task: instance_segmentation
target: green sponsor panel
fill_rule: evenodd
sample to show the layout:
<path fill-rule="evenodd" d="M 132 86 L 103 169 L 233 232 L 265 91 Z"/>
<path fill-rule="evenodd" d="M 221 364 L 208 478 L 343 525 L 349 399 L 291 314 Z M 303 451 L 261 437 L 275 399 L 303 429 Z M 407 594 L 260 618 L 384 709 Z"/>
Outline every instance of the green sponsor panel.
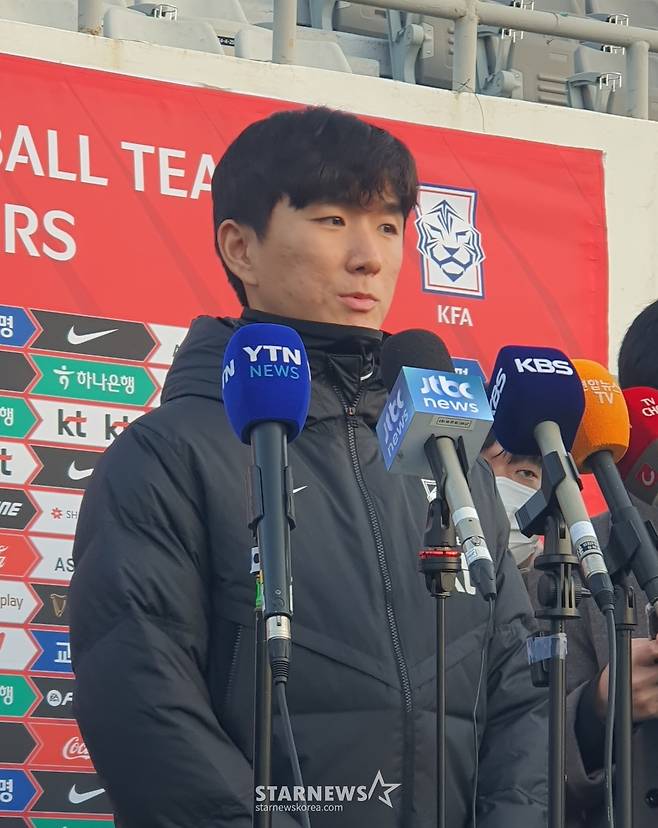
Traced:
<path fill-rule="evenodd" d="M 36 421 L 36 416 L 32 411 L 25 400 L 20 398 L 7 396 L 0 396 L 0 436 L 4 437 L 21 439 L 25 437 L 31 429 Z"/>
<path fill-rule="evenodd" d="M 51 818 L 38 818 L 31 815 L 31 822 L 35 828 L 114 828 L 114 822 L 111 820 L 92 820 L 84 818 L 69 817 Z"/>
<path fill-rule="evenodd" d="M 34 691 L 23 676 L 0 674 L 0 718 L 9 717 L 24 717 L 29 709 L 37 697 Z"/>
<path fill-rule="evenodd" d="M 157 389 L 144 367 L 117 364 L 109 362 L 91 361 L 57 357 L 31 355 L 42 375 L 31 393 L 43 396 L 125 405 L 144 406 Z"/>

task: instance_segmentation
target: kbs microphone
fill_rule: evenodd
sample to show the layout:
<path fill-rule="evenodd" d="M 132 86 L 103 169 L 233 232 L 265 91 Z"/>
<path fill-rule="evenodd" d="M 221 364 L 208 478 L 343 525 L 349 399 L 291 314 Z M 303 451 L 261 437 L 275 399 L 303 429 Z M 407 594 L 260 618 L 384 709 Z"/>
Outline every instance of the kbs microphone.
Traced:
<path fill-rule="evenodd" d="M 489 395 L 494 418 L 494 432 L 502 447 L 513 454 L 540 455 L 560 469 L 559 480 L 555 480 L 555 495 L 569 531 L 574 551 L 579 560 L 584 579 L 602 611 L 614 606 L 613 588 L 598 541 L 581 496 L 578 475 L 568 451 L 572 446 L 585 409 L 584 393 L 582 384 L 570 360 L 558 349 L 515 346 L 506 346 L 499 352 L 493 371 Z"/>
<path fill-rule="evenodd" d="M 623 394 L 628 408 L 631 426 L 630 445 L 626 454 L 619 463 L 619 469 L 627 489 L 641 501 L 651 506 L 658 506 L 658 390 L 648 387 L 636 387 L 623 390 Z"/>
<path fill-rule="evenodd" d="M 653 605 L 658 603 L 658 552 L 645 524 L 637 509 L 632 503 L 616 465 L 626 454 L 631 433 L 628 409 L 620 387 L 609 372 L 601 364 L 588 360 L 574 360 L 573 364 L 581 380 L 585 394 L 585 412 L 571 453 L 580 471 L 594 474 L 609 508 L 612 526 L 611 538 L 613 542 L 609 548 L 608 567 L 611 572 L 610 559 L 614 560 L 615 570 L 625 568 L 628 559 L 639 583 Z"/>
<path fill-rule="evenodd" d="M 290 534 L 294 521 L 292 480 L 287 457 L 287 444 L 298 436 L 305 424 L 310 400 L 311 382 L 308 360 L 301 338 L 292 328 L 274 324 L 250 324 L 238 329 L 230 339 L 225 350 L 222 377 L 223 399 L 229 421 L 239 440 L 252 447 L 252 464 L 249 469 L 250 517 L 249 528 L 256 534 L 263 577 L 263 616 L 266 622 L 268 647 L 274 680 L 286 680 L 279 670 L 282 661 L 288 662 L 290 651 L 290 620 L 292 616 Z"/>
<path fill-rule="evenodd" d="M 438 492 L 444 492 L 455 528 L 473 580 L 485 598 L 494 599 L 496 595 L 495 570 L 466 479 L 466 474 L 473 464 L 491 427 L 492 418 L 481 378 L 455 374 L 450 357 L 442 341 L 431 332 L 419 330 L 411 330 L 388 337 L 382 348 L 382 376 L 390 392 L 376 428 L 386 468 L 393 472 L 435 478 Z"/>

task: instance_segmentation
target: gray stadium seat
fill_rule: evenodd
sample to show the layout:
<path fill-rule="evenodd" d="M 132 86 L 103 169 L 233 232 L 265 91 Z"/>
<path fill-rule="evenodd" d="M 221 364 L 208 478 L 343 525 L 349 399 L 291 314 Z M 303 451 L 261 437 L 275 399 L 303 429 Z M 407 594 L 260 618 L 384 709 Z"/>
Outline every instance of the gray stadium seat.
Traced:
<path fill-rule="evenodd" d="M 480 93 L 519 98 L 529 101 L 567 106 L 567 80 L 574 72 L 574 53 L 578 44 L 573 40 L 529 33 L 524 33 L 523 37 L 501 37 L 501 30 L 493 27 L 480 27 L 478 49 L 478 89 Z M 585 10 L 584 0 L 535 0 L 534 9 L 541 11 L 553 11 L 557 13 L 575 16 L 584 16 Z M 506 0 L 499 0 L 506 5 L 511 4 Z"/>
<path fill-rule="evenodd" d="M 591 14 L 627 14 L 629 19 L 629 25 L 647 28 L 658 28 L 658 0 L 586 0 L 587 4 L 586 13 Z"/>
<path fill-rule="evenodd" d="M 349 73 L 353 73 L 349 62 L 337 43 L 323 40 L 308 40 L 298 35 L 296 42 L 296 57 L 299 65 Z M 235 38 L 235 56 L 260 61 L 271 61 L 273 35 L 271 30 L 258 26 L 248 26 L 239 30 Z"/>
<path fill-rule="evenodd" d="M 207 21 L 213 25 L 214 20 L 236 20 L 244 23 L 248 22 L 240 0 L 171 0 L 166 5 L 171 7 L 177 11 L 177 20 L 186 19 L 198 19 Z M 154 3 L 140 3 L 132 4 L 132 9 L 149 14 L 160 4 Z"/>
<path fill-rule="evenodd" d="M 575 73 L 568 81 L 569 102 L 572 107 L 619 115 L 627 115 L 628 111 L 626 56 L 622 54 L 612 54 L 581 44 L 575 52 Z M 649 117 L 653 120 L 658 120 L 658 59 L 650 54 L 649 67 Z"/>
<path fill-rule="evenodd" d="M 156 44 L 219 54 L 225 53 L 212 27 L 206 21 L 183 19 L 177 20 L 157 19 L 134 10 L 114 7 L 108 10 L 104 18 L 103 31 L 105 36 L 121 40 L 130 40 L 148 42 Z"/>
<path fill-rule="evenodd" d="M 0 0 L 0 19 L 40 25 L 72 31 L 78 31 L 78 7 L 77 0 Z"/>

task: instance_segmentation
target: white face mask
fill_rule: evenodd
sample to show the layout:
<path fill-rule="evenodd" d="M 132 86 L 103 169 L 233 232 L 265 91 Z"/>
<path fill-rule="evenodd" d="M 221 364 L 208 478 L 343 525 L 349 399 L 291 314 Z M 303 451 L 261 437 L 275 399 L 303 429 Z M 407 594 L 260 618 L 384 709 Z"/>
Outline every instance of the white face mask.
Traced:
<path fill-rule="evenodd" d="M 528 501 L 535 493 L 534 489 L 505 477 L 496 476 L 496 483 L 511 527 L 509 543 L 509 547 L 515 561 L 518 566 L 528 559 L 532 559 L 543 550 L 543 542 L 540 536 L 534 535 L 528 538 L 521 533 L 515 512 Z"/>

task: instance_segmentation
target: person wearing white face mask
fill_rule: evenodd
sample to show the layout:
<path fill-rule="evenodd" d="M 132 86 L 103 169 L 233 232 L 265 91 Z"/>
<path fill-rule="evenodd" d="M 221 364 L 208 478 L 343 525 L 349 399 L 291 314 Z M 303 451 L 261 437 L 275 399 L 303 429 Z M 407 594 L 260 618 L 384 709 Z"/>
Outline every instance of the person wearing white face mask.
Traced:
<path fill-rule="evenodd" d="M 541 458 L 537 456 L 515 455 L 504 450 L 491 431 L 484 445 L 481 454 L 491 466 L 495 475 L 497 487 L 510 523 L 509 547 L 515 561 L 521 572 L 527 572 L 532 566 L 534 558 L 543 551 L 543 539 L 537 535 L 527 537 L 521 533 L 516 516 L 517 510 L 523 506 L 541 486 Z"/>

